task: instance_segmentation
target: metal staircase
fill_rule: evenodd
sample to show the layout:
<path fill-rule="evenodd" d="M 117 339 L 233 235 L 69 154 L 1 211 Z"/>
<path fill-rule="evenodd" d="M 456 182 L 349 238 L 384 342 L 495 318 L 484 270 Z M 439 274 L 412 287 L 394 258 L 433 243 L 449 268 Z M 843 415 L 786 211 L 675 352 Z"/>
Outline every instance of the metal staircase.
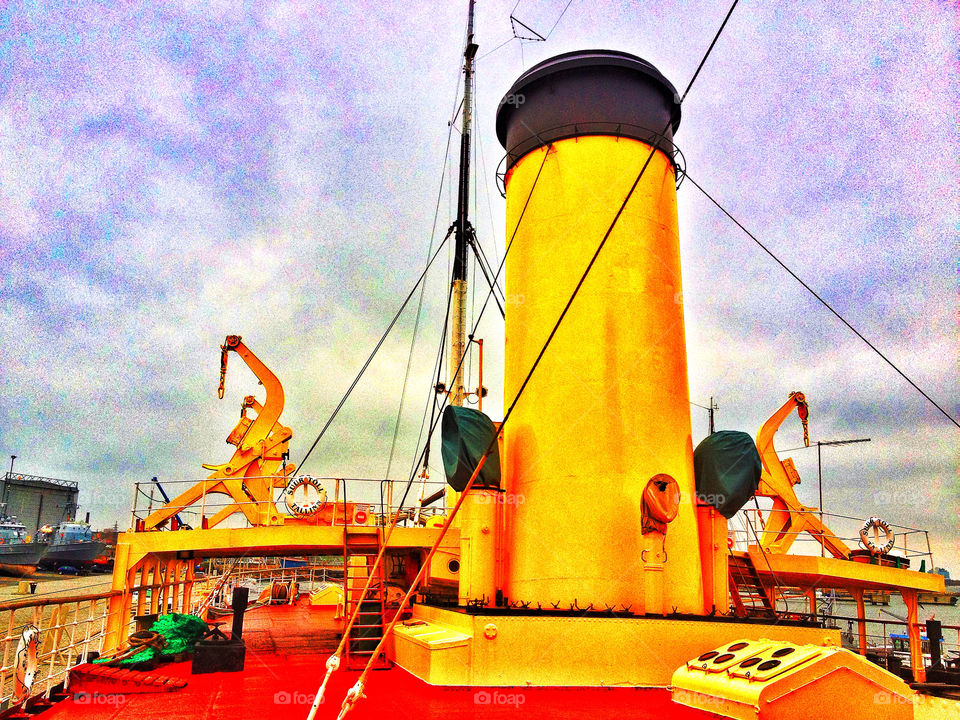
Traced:
<path fill-rule="evenodd" d="M 344 598 L 346 619 L 351 618 L 359 605 L 359 613 L 349 632 L 344 648 L 344 661 L 346 669 L 361 669 L 366 666 L 384 634 L 385 622 L 385 582 L 382 563 L 374 566 L 382 541 L 380 527 L 344 526 Z M 373 664 L 373 669 L 389 668 L 391 664 L 381 651 Z M 374 577 L 366 594 L 361 596 L 371 572 Z"/>
<path fill-rule="evenodd" d="M 764 585 L 749 556 L 732 553 L 729 557 L 729 586 L 731 599 L 737 615 L 741 617 L 751 616 L 758 617 L 777 617 L 774 601 L 774 588 Z"/>

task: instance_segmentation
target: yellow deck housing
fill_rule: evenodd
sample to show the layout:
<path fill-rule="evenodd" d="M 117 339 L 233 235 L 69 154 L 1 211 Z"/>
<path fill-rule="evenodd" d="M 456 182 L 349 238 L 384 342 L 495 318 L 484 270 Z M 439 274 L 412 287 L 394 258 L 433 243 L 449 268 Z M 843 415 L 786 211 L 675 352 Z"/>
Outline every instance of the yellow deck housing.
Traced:
<path fill-rule="evenodd" d="M 413 609 L 413 627 L 396 626 L 394 658 L 398 665 L 427 682 L 435 685 L 515 687 L 534 686 L 668 686 L 676 668 L 707 648 L 744 637 L 758 639 L 766 637 L 820 645 L 840 645 L 840 630 L 757 623 L 745 624 L 708 619 L 624 618 L 472 614 L 452 609 L 416 605 Z"/>
<path fill-rule="evenodd" d="M 813 645 L 797 645 L 787 642 L 743 639 L 722 645 L 689 661 L 674 673 L 672 695 L 674 702 L 738 720 L 792 720 L 815 717 L 819 720 L 856 720 L 862 718 L 883 718 L 887 720 L 911 720 L 914 716 L 915 693 L 898 677 L 846 649 Z"/>

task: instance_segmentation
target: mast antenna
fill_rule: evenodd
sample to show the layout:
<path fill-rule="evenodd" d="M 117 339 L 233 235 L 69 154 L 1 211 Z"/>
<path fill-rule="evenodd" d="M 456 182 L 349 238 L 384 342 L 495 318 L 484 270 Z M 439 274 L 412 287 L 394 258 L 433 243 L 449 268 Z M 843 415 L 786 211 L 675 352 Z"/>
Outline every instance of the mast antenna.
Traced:
<path fill-rule="evenodd" d="M 475 0 L 469 0 L 466 46 L 464 52 L 464 94 L 462 112 L 458 196 L 454 258 L 452 274 L 452 308 L 450 365 L 453 371 L 449 387 L 451 405 L 462 406 L 466 395 L 463 378 L 463 357 L 466 350 L 465 333 L 467 281 L 467 249 L 472 230 L 469 220 L 469 184 L 471 142 L 474 60 L 479 46 L 473 41 Z"/>

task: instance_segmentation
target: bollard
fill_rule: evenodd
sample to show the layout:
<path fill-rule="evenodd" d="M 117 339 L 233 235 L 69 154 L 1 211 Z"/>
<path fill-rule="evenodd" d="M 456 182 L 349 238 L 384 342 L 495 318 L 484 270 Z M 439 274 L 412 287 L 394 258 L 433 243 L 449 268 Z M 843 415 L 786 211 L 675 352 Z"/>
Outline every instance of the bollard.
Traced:
<path fill-rule="evenodd" d="M 26 581 L 20 581 L 18 584 L 18 588 L 17 593 L 22 595 L 28 593 L 28 589 L 29 583 Z"/>
<path fill-rule="evenodd" d="M 247 607 L 249 590 L 247 587 L 235 587 L 232 596 L 233 620 L 231 634 L 231 639 L 237 640 L 242 639 L 244 614 Z"/>
<path fill-rule="evenodd" d="M 940 669 L 941 665 L 942 622 L 931 619 L 926 621 L 926 630 L 929 647 L 930 657 L 930 667 L 936 669 Z"/>

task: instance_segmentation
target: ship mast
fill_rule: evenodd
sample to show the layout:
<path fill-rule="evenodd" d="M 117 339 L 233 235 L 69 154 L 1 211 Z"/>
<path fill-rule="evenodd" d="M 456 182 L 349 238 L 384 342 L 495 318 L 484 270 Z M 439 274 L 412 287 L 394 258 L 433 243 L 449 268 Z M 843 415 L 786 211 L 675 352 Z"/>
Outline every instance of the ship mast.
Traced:
<path fill-rule="evenodd" d="M 466 45 L 464 53 L 464 92 L 461 116 L 461 135 L 457 214 L 455 236 L 455 250 L 452 274 L 452 288 L 451 315 L 449 404 L 462 407 L 466 394 L 463 378 L 464 374 L 463 361 L 466 348 L 465 327 L 466 319 L 467 267 L 467 249 L 472 229 L 469 220 L 470 163 L 473 83 L 473 63 L 478 47 L 473 41 L 474 14 L 475 0 L 470 0 L 469 6 Z"/>

